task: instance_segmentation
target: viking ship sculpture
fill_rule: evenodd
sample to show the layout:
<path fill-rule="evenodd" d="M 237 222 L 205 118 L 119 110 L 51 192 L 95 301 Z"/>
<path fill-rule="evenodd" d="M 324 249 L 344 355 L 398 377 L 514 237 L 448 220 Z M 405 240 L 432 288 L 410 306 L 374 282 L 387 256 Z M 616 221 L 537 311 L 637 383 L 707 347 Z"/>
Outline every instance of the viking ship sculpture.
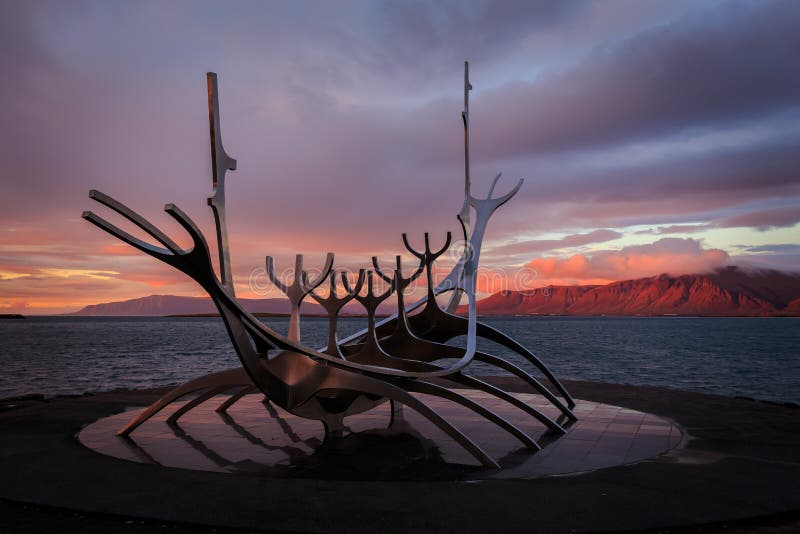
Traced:
<path fill-rule="evenodd" d="M 469 146 L 469 72 L 465 62 L 464 84 L 465 198 L 458 216 L 466 245 L 458 262 L 439 284 L 433 281 L 433 263 L 450 248 L 451 236 L 448 231 L 441 247 L 433 250 L 428 234 L 424 234 L 424 248 L 417 249 L 404 233 L 401 240 L 419 264 L 408 274 L 404 272 L 398 255 L 394 271 L 385 271 L 374 256 L 371 270 L 361 270 L 352 285 L 344 273 L 334 268 L 334 255 L 330 252 L 320 275 L 312 279 L 303 268 L 303 255 L 298 255 L 291 285 L 277 278 L 271 256 L 266 261 L 268 277 L 287 295 L 292 308 L 287 336 L 275 331 L 245 310 L 235 295 L 228 246 L 225 204 L 225 173 L 236 169 L 236 162 L 222 147 L 216 74 L 207 73 L 213 190 L 208 202 L 213 211 L 217 234 L 219 273 L 217 277 L 206 239 L 195 223 L 173 203 L 163 209 L 185 229 L 193 243 L 185 250 L 154 225 L 118 201 L 97 191 L 91 191 L 89 197 L 113 210 L 150 236 L 158 245 L 142 241 L 90 211 L 83 214 L 85 219 L 131 246 L 187 274 L 207 292 L 218 309 L 242 366 L 206 375 L 176 387 L 132 419 L 117 435 L 126 436 L 173 401 L 190 394 L 196 395 L 168 417 L 176 422 L 183 414 L 218 394 L 231 394 L 216 410 L 223 413 L 247 393 L 261 391 L 266 400 L 297 416 L 322 421 L 326 438 L 342 434 L 345 417 L 367 411 L 384 402 L 391 402 L 393 423 L 402 417 L 403 404 L 419 413 L 455 440 L 485 466 L 499 468 L 498 464 L 467 436 L 413 394 L 417 393 L 442 398 L 471 410 L 515 437 L 533 452 L 540 449 L 539 444 L 515 425 L 468 397 L 430 381 L 435 378 L 488 393 L 528 413 L 555 435 L 566 433 L 560 421 L 575 421 L 573 398 L 539 358 L 512 338 L 476 319 L 476 281 L 481 245 L 490 216 L 518 192 L 523 180 L 503 196 L 492 196 L 501 174 L 496 175 L 486 198 L 476 198 L 470 193 Z M 555 420 L 510 393 L 463 372 L 475 360 L 517 376 L 558 409 L 561 415 Z M 309 295 L 329 313 L 328 346 L 316 350 L 300 342 L 300 304 Z M 368 328 L 339 341 L 337 334 L 337 317 L 343 306 L 354 299 L 366 309 Z M 476 348 L 477 337 L 487 338 L 519 354 L 546 377 L 555 393 L 521 367 Z M 427 286 L 426 295 L 415 303 L 405 304 L 405 294 L 410 285 L 424 274 Z M 375 318 L 378 306 L 395 293 L 398 312 L 380 321 Z M 457 336 L 467 336 L 464 348 L 444 344 Z M 453 313 L 466 295 L 468 316 Z M 444 309 L 437 301 L 437 297 L 448 292 L 452 295 Z M 379 278 L 387 288 L 380 293 L 376 286 Z M 319 288 L 327 280 L 327 295 L 321 294 Z"/>

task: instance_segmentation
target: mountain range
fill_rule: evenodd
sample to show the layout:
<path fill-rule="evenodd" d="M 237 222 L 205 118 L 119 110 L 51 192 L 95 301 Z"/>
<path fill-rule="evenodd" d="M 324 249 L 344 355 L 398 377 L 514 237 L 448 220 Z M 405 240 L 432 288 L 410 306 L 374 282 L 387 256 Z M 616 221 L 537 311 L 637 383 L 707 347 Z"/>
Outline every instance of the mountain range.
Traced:
<path fill-rule="evenodd" d="M 168 295 L 153 295 L 129 300 L 90 305 L 67 315 L 88 316 L 154 316 L 177 315 L 201 315 L 218 314 L 217 310 L 210 298 L 202 297 L 191 297 Z M 288 315 L 290 311 L 289 300 L 282 298 L 254 299 L 238 299 L 250 313 L 263 314 Z M 302 313 L 313 315 L 326 315 L 325 309 L 313 302 L 304 302 L 301 309 Z M 342 315 L 357 315 L 363 313 L 363 309 L 355 303 L 350 303 L 342 309 Z"/>
<path fill-rule="evenodd" d="M 800 275 L 771 270 L 747 270 L 735 267 L 730 267 L 708 274 L 672 276 L 664 274 L 653 277 L 621 281 L 599 286 L 549 286 L 525 292 L 515 291 L 501 291 L 479 301 L 477 307 L 479 315 L 615 315 L 624 316 L 641 315 L 740 316 L 800 316 Z M 82 316 L 149 316 L 213 314 L 217 311 L 209 298 L 166 295 L 153 295 L 130 300 L 91 305 L 71 314 Z M 246 309 L 254 313 L 273 314 L 288 314 L 290 310 L 287 299 L 274 298 L 270 299 L 240 299 Z M 325 315 L 323 308 L 312 302 L 305 302 L 302 309 L 304 314 Z M 343 310 L 343 314 L 358 315 L 364 311 L 357 303 L 350 302 Z M 388 304 L 378 311 L 386 313 L 393 311 Z M 463 306 L 458 311 L 463 314 L 467 309 Z"/>
<path fill-rule="evenodd" d="M 709 274 L 671 276 L 666 274 L 647 278 L 620 281 L 598 286 L 549 286 L 525 292 L 513 291 L 499 292 L 477 302 L 478 315 L 606 315 L 629 316 L 637 315 L 740 316 L 800 316 L 800 275 L 771 270 L 747 270 L 735 267 L 728 267 Z M 467 310 L 461 305 L 459 312 L 463 313 Z"/>

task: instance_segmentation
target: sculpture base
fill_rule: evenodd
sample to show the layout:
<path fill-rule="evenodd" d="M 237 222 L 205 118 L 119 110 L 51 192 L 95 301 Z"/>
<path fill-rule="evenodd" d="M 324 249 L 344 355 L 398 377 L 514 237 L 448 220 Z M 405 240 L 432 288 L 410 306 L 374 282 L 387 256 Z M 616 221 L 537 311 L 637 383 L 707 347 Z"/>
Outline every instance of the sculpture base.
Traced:
<path fill-rule="evenodd" d="M 579 418 L 562 437 L 547 432 L 546 428 L 521 410 L 482 392 L 462 389 L 456 391 L 485 406 L 525 431 L 543 446 L 540 452 L 530 450 L 512 436 L 471 411 L 443 399 L 420 395 L 424 402 L 454 424 L 501 464 L 502 470 L 487 469 L 477 464 L 472 456 L 440 430 L 411 409 L 403 409 L 403 417 L 387 428 L 391 419 L 388 402 L 368 412 L 346 418 L 343 436 L 323 442 L 324 430 L 320 422 L 295 416 L 263 400 L 260 394 L 246 395 L 227 414 L 214 411 L 227 397 L 213 398 L 182 416 L 176 424 L 167 420 L 183 403 L 174 403 L 139 428 L 128 437 L 117 437 L 114 433 L 139 412 L 132 410 L 101 419 L 86 427 L 78 436 L 81 443 L 97 452 L 125 460 L 177 468 L 234 473 L 256 473 L 268 476 L 355 480 L 450 480 L 485 478 L 529 478 L 586 471 L 634 463 L 657 456 L 678 445 L 681 439 L 681 431 L 668 420 L 654 415 L 607 404 L 579 400 L 574 411 Z M 556 419 L 559 413 L 541 396 L 516 392 L 518 398 Z"/>

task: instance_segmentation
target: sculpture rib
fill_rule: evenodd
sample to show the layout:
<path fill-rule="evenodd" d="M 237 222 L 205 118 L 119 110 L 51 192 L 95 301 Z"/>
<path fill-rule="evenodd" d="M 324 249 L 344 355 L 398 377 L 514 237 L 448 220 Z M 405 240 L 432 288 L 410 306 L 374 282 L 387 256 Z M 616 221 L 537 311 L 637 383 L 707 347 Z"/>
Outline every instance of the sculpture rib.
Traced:
<path fill-rule="evenodd" d="M 525 381 L 541 394 L 571 420 L 577 420 L 577 418 L 571 410 L 562 404 L 560 400 L 556 397 L 543 385 L 534 377 L 529 374 L 519 367 L 510 362 L 494 356 L 484 353 L 476 353 L 476 360 L 485 363 L 499 367 L 515 375 Z"/>
<path fill-rule="evenodd" d="M 257 391 L 255 385 L 250 384 L 240 389 L 239 391 L 232 395 L 217 407 L 215 410 L 218 413 L 226 413 L 228 409 L 246 395 L 253 392 Z"/>
<path fill-rule="evenodd" d="M 514 425 L 487 408 L 478 403 L 451 390 L 425 381 L 409 381 L 400 386 L 405 390 L 440 397 L 446 399 L 461 405 L 482 416 L 495 424 L 514 436 L 527 447 L 536 450 L 540 450 L 539 445 L 524 432 Z"/>
<path fill-rule="evenodd" d="M 196 397 L 179 408 L 167 418 L 167 423 L 175 423 L 183 415 L 195 407 L 219 394 L 224 392 L 236 386 L 228 384 L 225 384 L 212 388 Z"/>
<path fill-rule="evenodd" d="M 118 431 L 116 435 L 121 436 L 127 436 L 143 423 L 155 415 L 172 402 L 190 393 L 210 388 L 214 388 L 224 384 L 234 384 L 239 383 L 252 384 L 245 370 L 240 367 L 210 374 L 194 379 L 170 391 L 152 404 Z"/>
<path fill-rule="evenodd" d="M 526 348 L 508 336 L 488 325 L 484 323 L 480 323 L 479 327 L 481 332 L 481 336 L 494 342 L 498 343 L 522 356 L 540 370 L 561 394 L 570 408 L 574 408 L 575 404 L 574 400 L 562 384 L 542 361 Z"/>
<path fill-rule="evenodd" d="M 565 434 L 566 430 L 556 422 L 538 410 L 499 388 L 471 376 L 461 373 L 448 377 L 448 380 L 477 389 L 490 394 L 524 411 L 535 418 L 543 424 L 548 427 L 549 430 L 559 434 Z"/>

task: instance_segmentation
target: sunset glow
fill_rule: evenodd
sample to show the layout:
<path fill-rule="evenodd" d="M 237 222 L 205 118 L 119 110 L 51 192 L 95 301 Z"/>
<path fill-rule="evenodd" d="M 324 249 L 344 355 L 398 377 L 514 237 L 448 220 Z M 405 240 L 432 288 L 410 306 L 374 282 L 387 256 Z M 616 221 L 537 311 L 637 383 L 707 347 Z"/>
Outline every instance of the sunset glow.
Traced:
<path fill-rule="evenodd" d="M 462 61 L 472 62 L 471 139 L 473 192 L 484 195 L 495 173 L 503 171 L 502 185 L 527 180 L 517 197 L 491 223 L 481 258 L 483 267 L 508 274 L 506 288 L 488 276 L 479 288 L 482 294 L 525 286 L 596 284 L 662 274 L 702 273 L 730 265 L 800 271 L 800 72 L 796 65 L 800 11 L 795 2 L 618 1 L 553 4 L 547 9 L 524 3 L 388 3 L 380 9 L 356 3 L 281 4 L 255 3 L 239 11 L 204 2 L 58 3 L 8 3 L 0 25 L 4 113 L 0 154 L 3 188 L 0 203 L 0 313 L 50 314 L 72 312 L 86 305 L 158 294 L 198 296 L 203 294 L 194 282 L 97 230 L 80 217 L 93 187 L 122 200 L 186 245 L 186 233 L 160 209 L 173 201 L 214 236 L 206 199 L 212 190 L 204 73 L 218 72 L 225 148 L 239 163 L 226 182 L 231 255 L 239 295 L 255 297 L 248 279 L 270 254 L 281 268 L 293 266 L 295 253 L 305 253 L 307 266 L 321 265 L 328 250 L 337 253 L 337 266 L 356 269 L 376 254 L 386 263 L 403 250 L 400 231 L 419 241 L 426 230 L 438 244 L 448 230 L 461 235 L 455 216 L 463 201 Z"/>

